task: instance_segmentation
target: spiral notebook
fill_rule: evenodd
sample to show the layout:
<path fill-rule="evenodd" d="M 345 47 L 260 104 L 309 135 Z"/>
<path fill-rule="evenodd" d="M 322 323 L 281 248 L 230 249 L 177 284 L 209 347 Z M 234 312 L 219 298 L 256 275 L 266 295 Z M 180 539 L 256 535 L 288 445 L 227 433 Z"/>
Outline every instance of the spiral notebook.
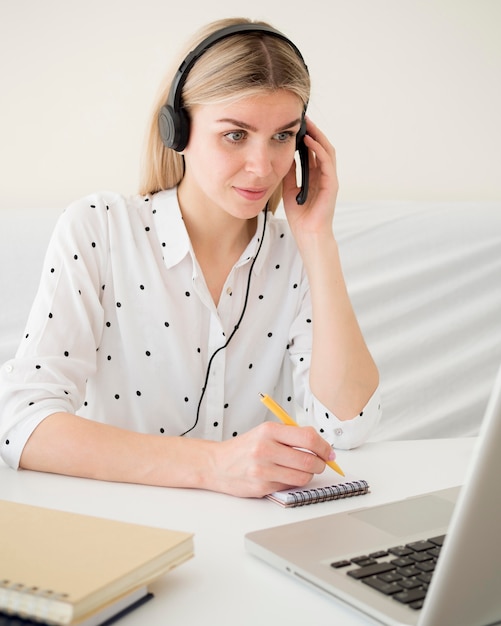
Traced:
<path fill-rule="evenodd" d="M 309 484 L 305 487 L 292 488 L 274 492 L 265 497 L 285 508 L 290 508 L 356 496 L 363 495 L 369 492 L 369 483 L 365 480 L 344 476 L 336 476 L 329 467 L 322 474 L 315 476 Z"/>

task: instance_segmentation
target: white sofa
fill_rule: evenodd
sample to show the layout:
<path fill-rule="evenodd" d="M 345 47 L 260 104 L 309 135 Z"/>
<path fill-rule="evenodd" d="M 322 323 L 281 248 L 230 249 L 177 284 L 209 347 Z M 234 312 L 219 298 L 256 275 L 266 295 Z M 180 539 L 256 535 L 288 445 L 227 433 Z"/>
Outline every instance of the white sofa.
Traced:
<path fill-rule="evenodd" d="M 338 206 L 334 222 L 349 290 L 366 339 L 380 369 L 383 399 L 383 419 L 373 439 L 406 439 L 473 435 L 477 433 L 494 378 L 501 360 L 501 203 L 472 203 L 367 203 Z M 14 355 L 36 290 L 45 249 L 60 210 L 0 210 L 0 292 L 2 296 L 0 311 L 0 364 Z"/>

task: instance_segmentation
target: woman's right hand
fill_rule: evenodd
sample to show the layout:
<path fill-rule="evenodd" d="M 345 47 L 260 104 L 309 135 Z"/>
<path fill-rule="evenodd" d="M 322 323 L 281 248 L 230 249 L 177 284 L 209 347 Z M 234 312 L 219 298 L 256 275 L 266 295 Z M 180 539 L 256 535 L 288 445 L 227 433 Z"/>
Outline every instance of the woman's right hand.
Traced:
<path fill-rule="evenodd" d="M 326 460 L 333 460 L 334 454 L 330 445 L 311 427 L 300 427 L 288 426 L 272 422 L 266 422 L 233 439 L 219 443 L 212 447 L 212 456 L 213 462 L 208 472 L 206 488 L 241 497 L 262 497 L 272 492 L 294 486 L 304 486 L 312 479 L 313 475 L 323 472 Z"/>

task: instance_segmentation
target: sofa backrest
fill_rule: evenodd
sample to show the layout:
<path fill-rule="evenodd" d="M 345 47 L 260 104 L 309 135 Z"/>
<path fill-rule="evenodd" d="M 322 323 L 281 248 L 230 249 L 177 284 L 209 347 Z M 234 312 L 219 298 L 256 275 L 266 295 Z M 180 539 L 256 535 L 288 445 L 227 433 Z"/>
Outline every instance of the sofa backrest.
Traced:
<path fill-rule="evenodd" d="M 363 333 L 380 369 L 383 401 L 383 420 L 373 439 L 408 439 L 476 435 L 501 358 L 501 203 L 365 203 L 337 207 L 334 223 L 347 284 Z M 0 291 L 2 302 L 0 309 L 0 364 L 14 356 L 36 292 L 46 248 L 60 210 L 54 209 L 0 210 Z"/>

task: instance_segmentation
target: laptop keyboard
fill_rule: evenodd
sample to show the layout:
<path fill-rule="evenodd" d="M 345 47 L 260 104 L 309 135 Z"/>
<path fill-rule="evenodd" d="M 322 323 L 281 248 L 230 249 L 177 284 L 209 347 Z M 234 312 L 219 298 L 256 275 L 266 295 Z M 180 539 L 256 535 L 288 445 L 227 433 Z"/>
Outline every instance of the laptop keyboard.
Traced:
<path fill-rule="evenodd" d="M 386 550 L 331 563 L 332 567 L 339 570 L 346 568 L 347 575 L 415 610 L 421 609 L 442 546 L 446 535 L 442 535 L 424 540 L 414 542 L 404 545 L 392 547 Z"/>

